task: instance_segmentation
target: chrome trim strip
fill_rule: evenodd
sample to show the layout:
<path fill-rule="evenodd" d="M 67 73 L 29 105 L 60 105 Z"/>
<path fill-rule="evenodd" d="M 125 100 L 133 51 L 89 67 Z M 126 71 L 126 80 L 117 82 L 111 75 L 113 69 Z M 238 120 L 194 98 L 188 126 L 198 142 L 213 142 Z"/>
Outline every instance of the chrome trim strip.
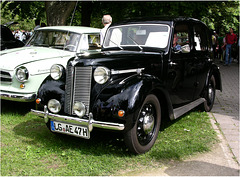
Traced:
<path fill-rule="evenodd" d="M 29 93 L 25 94 L 19 93 L 21 94 L 15 93 L 11 93 L 3 91 L 0 91 L 0 98 L 4 100 L 16 101 L 23 102 L 31 102 L 35 100 L 36 98 L 36 93 Z"/>
<path fill-rule="evenodd" d="M 118 74 L 130 73 L 135 72 L 139 74 L 146 68 L 136 68 L 138 69 L 134 69 L 122 70 L 111 70 L 111 74 L 113 75 Z"/>
<path fill-rule="evenodd" d="M 93 127 L 102 128 L 102 129 L 117 130 L 119 131 L 124 130 L 125 127 L 124 124 L 123 124 L 108 122 L 95 121 L 93 118 L 92 113 L 89 113 L 89 115 L 88 119 L 83 119 L 76 117 L 66 116 L 62 115 L 54 114 L 48 112 L 47 109 L 44 109 L 44 111 L 40 111 L 31 109 L 31 113 L 33 114 L 41 117 L 44 118 L 45 122 L 48 122 L 49 119 L 53 120 L 60 121 L 67 123 L 78 125 L 86 126 L 88 127 L 90 132 L 93 130 Z"/>

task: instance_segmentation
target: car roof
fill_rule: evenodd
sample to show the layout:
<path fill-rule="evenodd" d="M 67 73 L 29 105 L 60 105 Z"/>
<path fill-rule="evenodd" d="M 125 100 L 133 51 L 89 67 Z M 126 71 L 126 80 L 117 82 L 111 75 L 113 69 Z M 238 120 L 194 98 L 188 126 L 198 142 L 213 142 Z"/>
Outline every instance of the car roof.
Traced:
<path fill-rule="evenodd" d="M 204 23 L 197 19 L 189 17 L 184 17 L 166 16 L 157 16 L 153 17 L 143 17 L 127 19 L 123 21 L 112 24 L 111 26 L 125 25 L 128 24 L 141 24 L 139 23 L 146 24 L 162 24 L 160 23 L 172 24 L 178 22 L 182 22 L 184 21 L 189 22 L 193 22 Z"/>
<path fill-rule="evenodd" d="M 100 33 L 100 29 L 91 27 L 77 26 L 49 26 L 47 27 L 41 27 L 36 30 L 36 31 L 43 30 L 52 30 L 63 31 L 67 31 L 77 33 Z"/>

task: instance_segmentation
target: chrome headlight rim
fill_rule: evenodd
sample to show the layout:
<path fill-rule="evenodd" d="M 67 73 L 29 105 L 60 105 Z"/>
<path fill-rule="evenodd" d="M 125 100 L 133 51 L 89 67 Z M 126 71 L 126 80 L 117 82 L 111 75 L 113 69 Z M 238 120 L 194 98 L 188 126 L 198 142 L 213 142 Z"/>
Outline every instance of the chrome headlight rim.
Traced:
<path fill-rule="evenodd" d="M 49 111 L 51 111 L 53 113 L 59 113 L 61 109 L 61 104 L 58 100 L 54 99 L 50 99 L 48 102 L 48 106 L 47 104 Z"/>
<path fill-rule="evenodd" d="M 94 72 L 94 80 L 99 84 L 103 84 L 107 82 L 110 78 L 110 71 L 109 69 L 105 67 L 100 66 L 96 68 Z"/>
<path fill-rule="evenodd" d="M 16 78 L 19 82 L 23 82 L 22 83 L 27 81 L 29 77 L 29 73 L 26 67 L 22 66 L 17 68 L 15 74 Z"/>
<path fill-rule="evenodd" d="M 52 79 L 57 80 L 59 80 L 63 75 L 64 67 L 63 66 L 58 64 L 54 64 L 54 66 L 53 64 L 50 70 L 50 74 L 52 78 Z"/>

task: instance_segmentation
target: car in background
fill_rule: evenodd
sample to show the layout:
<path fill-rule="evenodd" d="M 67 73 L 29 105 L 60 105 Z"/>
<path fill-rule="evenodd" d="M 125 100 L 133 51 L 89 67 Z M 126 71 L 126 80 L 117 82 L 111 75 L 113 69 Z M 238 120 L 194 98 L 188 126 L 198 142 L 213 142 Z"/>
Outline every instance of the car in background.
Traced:
<path fill-rule="evenodd" d="M 60 26 L 51 26 L 37 29 L 24 47 L 0 51 L 1 61 L 0 66 L 1 78 L 0 91 L 1 99 L 23 102 L 29 102 L 34 101 L 38 90 L 43 81 L 47 78 L 51 71 L 56 70 L 64 70 L 69 59 L 75 56 L 89 55 L 91 53 L 96 53 L 100 51 L 100 37 L 99 39 L 100 29 L 88 27 Z M 51 66 L 58 63 L 57 67 L 53 67 Z"/>
<path fill-rule="evenodd" d="M 15 24 L 19 24 L 16 22 L 9 22 L 9 23 L 2 25 L 0 25 L 1 26 L 0 43 L 0 50 L 4 50 L 14 48 L 23 47 L 25 44 L 21 41 L 15 38 L 10 29 L 9 30 L 9 26 Z"/>
<path fill-rule="evenodd" d="M 180 17 L 182 18 L 154 18 L 134 20 L 113 24 L 108 28 L 102 47 L 102 52 L 82 57 L 75 57 L 69 61 L 66 70 L 52 71 L 51 75 L 40 87 L 37 98 L 37 110 L 31 110 L 33 114 L 37 115 L 43 118 L 50 131 L 89 139 L 92 129 L 104 129 L 121 132 L 124 136 L 124 140 L 129 150 L 136 154 L 141 154 L 149 151 L 156 141 L 160 127 L 161 122 L 165 119 L 173 120 L 178 118 L 189 111 L 198 106 L 204 111 L 210 111 L 213 106 L 215 97 L 216 89 L 222 90 L 221 77 L 219 68 L 213 63 L 212 56 L 211 34 L 206 25 L 197 19 Z"/>

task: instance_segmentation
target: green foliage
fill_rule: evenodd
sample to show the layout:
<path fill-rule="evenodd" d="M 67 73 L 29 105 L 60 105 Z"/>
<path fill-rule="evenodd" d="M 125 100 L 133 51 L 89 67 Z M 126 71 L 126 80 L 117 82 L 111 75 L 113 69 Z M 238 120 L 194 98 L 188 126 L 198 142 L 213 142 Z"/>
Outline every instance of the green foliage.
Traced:
<path fill-rule="evenodd" d="M 89 14 L 91 21 L 90 26 L 99 28 L 103 28 L 101 21 L 102 16 L 105 14 L 110 14 L 113 18 L 113 22 L 121 21 L 127 18 L 139 17 L 148 16 L 187 16 L 199 19 L 206 23 L 210 29 L 215 30 L 219 33 L 223 33 L 229 30 L 229 27 L 233 27 L 235 33 L 239 33 L 239 1 L 235 0 L 235 1 L 171 1 L 140 1 L 136 2 L 132 1 L 93 1 L 89 2 L 79 1 L 76 10 L 73 21 L 73 25 L 77 26 L 82 25 L 84 16 L 82 16 L 83 8 L 89 8 L 82 5 L 87 2 L 91 10 L 89 10 Z M 42 22 L 46 23 L 45 3 L 42 1 L 32 1 L 28 2 L 22 1 L 3 1 L 1 4 L 1 10 L 2 24 L 7 21 L 18 20 L 21 28 L 26 29 L 33 28 L 33 21 L 37 18 L 41 18 Z M 70 14 L 67 24 L 69 26 L 72 16 Z M 23 24 L 22 21 L 26 21 Z"/>
<path fill-rule="evenodd" d="M 35 26 L 35 22 L 34 24 L 35 19 L 41 19 L 42 22 L 46 23 L 46 16 L 44 2 L 38 1 L 26 2 L 28 1 L 4 1 L 0 3 L 1 7 L 1 24 L 4 24 L 11 21 L 15 21 L 19 23 L 18 25 L 11 26 L 11 30 L 15 30 L 18 29 L 22 30 L 29 31 L 33 30 Z"/>
<path fill-rule="evenodd" d="M 1 175 L 4 176 L 99 176 L 120 175 L 127 172 L 135 171 L 153 168 L 159 168 L 164 165 L 168 164 L 169 161 L 182 160 L 192 155 L 208 151 L 211 149 L 213 143 L 216 143 L 216 134 L 211 125 L 207 113 L 192 112 L 173 122 L 168 122 L 164 124 L 156 142 L 152 149 L 145 154 L 136 156 L 129 153 L 124 144 L 122 136 L 118 134 L 106 132 L 92 132 L 90 141 L 83 139 L 59 134 L 57 135 L 50 132 L 47 128 L 43 120 L 35 116 L 31 115 L 28 111 L 32 105 L 2 101 L 1 124 Z"/>

